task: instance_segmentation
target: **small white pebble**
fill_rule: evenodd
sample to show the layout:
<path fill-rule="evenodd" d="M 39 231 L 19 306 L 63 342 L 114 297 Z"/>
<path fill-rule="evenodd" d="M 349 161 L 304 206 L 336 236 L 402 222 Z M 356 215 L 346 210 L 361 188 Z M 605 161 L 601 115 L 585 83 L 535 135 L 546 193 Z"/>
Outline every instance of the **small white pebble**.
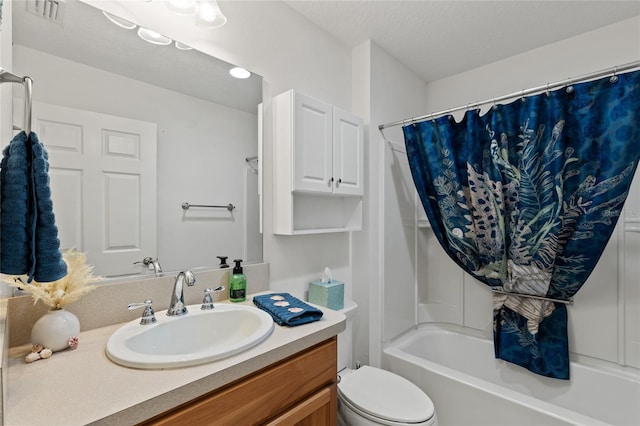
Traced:
<path fill-rule="evenodd" d="M 39 353 L 35 352 L 30 352 L 25 358 L 25 362 L 27 363 L 31 363 L 40 359 L 41 358 Z"/>

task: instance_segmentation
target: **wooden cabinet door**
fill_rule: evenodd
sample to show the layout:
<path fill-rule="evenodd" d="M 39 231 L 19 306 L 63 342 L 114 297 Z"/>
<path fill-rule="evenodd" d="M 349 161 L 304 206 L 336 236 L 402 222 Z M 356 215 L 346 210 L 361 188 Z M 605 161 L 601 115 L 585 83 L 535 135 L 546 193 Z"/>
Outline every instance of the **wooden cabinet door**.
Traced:
<path fill-rule="evenodd" d="M 140 424 L 147 426 L 192 425 L 222 426 L 235 425 L 261 425 L 273 419 L 281 419 L 279 425 L 293 424 L 308 425 L 334 425 L 337 417 L 337 339 L 334 337 L 294 356 L 228 386 Z"/>
<path fill-rule="evenodd" d="M 364 162 L 363 155 L 363 140 L 364 124 L 362 119 L 350 113 L 334 108 L 333 117 L 333 193 L 343 195 L 363 195 L 363 180 L 364 176 L 363 171 Z"/>
<path fill-rule="evenodd" d="M 325 103 L 295 92 L 294 97 L 294 114 L 293 121 L 294 131 L 293 156 L 294 180 L 293 191 L 307 191 L 325 193 L 331 193 L 332 189 L 331 179 L 332 175 L 332 106 Z"/>
<path fill-rule="evenodd" d="M 314 395 L 301 402 L 278 417 L 265 425 L 269 426 L 335 426 L 337 423 L 337 389 L 335 384 L 325 388 Z"/>

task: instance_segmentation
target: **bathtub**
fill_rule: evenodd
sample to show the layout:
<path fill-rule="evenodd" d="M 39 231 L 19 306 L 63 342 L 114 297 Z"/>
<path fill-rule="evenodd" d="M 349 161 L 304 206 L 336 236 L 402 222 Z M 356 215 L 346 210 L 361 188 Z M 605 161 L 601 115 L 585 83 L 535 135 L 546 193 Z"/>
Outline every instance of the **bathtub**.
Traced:
<path fill-rule="evenodd" d="M 532 374 L 523 368 L 494 358 L 493 343 L 479 332 L 455 326 L 429 324 L 420 326 L 393 341 L 384 348 L 382 356 L 382 367 L 408 379 L 425 391 L 433 401 L 440 426 L 487 425 L 523 426 L 562 425 L 640 425 L 640 370 L 598 360 L 586 359 L 571 363 L 571 381 L 563 381 Z"/>

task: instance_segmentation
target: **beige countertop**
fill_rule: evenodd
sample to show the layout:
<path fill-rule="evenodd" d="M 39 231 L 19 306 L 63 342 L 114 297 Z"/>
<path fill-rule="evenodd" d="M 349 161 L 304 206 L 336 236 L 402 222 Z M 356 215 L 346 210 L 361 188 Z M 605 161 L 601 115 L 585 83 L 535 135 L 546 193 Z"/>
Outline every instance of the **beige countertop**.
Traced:
<path fill-rule="evenodd" d="M 23 357 L 30 352 L 30 345 L 18 346 L 10 349 L 4 416 L 5 425 L 79 425 L 84 424 L 119 425 L 133 424 L 145 420 L 250 374 L 278 361 L 332 337 L 345 329 L 345 317 L 341 313 L 322 307 L 324 317 L 319 321 L 295 327 L 284 327 L 275 325 L 273 332 L 267 340 L 248 350 L 232 357 L 198 366 L 164 370 L 142 370 L 123 367 L 115 364 L 108 359 L 105 353 L 106 342 L 111 334 L 123 324 L 118 324 L 80 332 L 78 349 L 54 353 L 51 358 L 26 364 Z M 250 300 L 244 304 L 253 305 Z"/>

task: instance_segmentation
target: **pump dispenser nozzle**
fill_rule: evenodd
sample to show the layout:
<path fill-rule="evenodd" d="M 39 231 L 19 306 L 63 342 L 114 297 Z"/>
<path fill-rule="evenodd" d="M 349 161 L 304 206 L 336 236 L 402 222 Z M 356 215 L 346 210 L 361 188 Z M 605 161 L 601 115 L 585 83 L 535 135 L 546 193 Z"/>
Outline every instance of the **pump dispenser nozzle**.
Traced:
<path fill-rule="evenodd" d="M 228 268 L 229 266 L 226 262 L 228 256 L 217 256 L 217 257 L 220 261 L 219 268 Z"/>

